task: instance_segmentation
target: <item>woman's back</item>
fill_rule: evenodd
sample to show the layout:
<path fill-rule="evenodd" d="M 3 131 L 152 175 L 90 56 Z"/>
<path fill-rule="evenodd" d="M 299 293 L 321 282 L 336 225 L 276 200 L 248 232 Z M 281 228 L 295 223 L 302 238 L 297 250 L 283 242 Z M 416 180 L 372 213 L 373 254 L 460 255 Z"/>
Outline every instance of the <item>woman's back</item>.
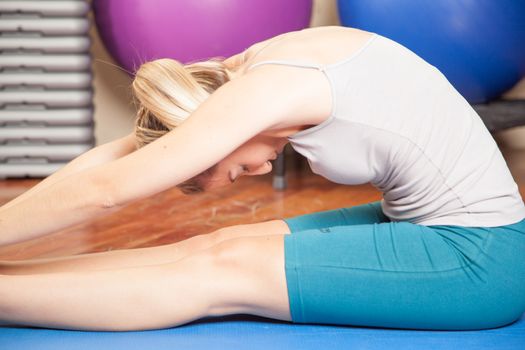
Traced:
<path fill-rule="evenodd" d="M 266 78 L 272 79 L 271 74 L 290 74 L 290 79 L 300 79 L 304 85 L 300 90 L 309 91 L 325 115 L 315 127 L 298 133 L 289 138 L 293 147 L 307 158 L 314 172 L 338 183 L 355 184 L 370 182 L 384 193 L 383 210 L 393 220 L 409 221 L 429 225 L 496 226 L 513 223 L 524 217 L 525 211 L 516 186 L 496 145 L 477 114 L 438 70 L 406 48 L 384 37 L 352 29 L 325 28 L 317 31 L 304 31 L 287 34 L 259 44 L 249 49 L 246 61 L 241 68 L 245 71 L 260 65 L 304 67 L 317 69 L 283 69 L 269 70 Z M 276 93 L 291 94 L 284 90 Z M 276 90 L 287 88 L 276 86 Z"/>

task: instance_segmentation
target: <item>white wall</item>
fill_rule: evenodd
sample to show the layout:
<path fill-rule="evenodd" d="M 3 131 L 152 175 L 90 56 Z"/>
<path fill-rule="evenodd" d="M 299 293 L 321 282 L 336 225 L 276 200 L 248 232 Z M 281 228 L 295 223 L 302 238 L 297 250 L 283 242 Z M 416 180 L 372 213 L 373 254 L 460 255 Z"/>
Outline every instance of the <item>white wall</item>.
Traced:
<path fill-rule="evenodd" d="M 93 86 L 94 84 L 95 126 L 95 135 L 97 144 L 102 144 L 127 134 L 133 130 L 133 125 L 135 109 L 132 105 L 130 90 L 131 79 L 128 75 L 117 68 L 115 62 L 109 55 L 103 46 L 93 21 L 93 24 L 90 32 L 93 43 L 91 49 L 93 62 L 92 66 L 94 77 Z"/>
<path fill-rule="evenodd" d="M 98 145 L 127 134 L 132 131 L 135 111 L 131 101 L 130 86 L 131 80 L 129 76 L 117 68 L 100 41 L 94 25 L 91 31 L 93 42 L 92 46 L 95 98 L 94 96 L 96 126 L 95 133 Z M 336 0 L 314 0 L 314 6 L 311 26 L 335 25 L 339 24 L 336 6 Z M 513 148 L 525 148 L 525 127 L 520 127 L 498 133 L 495 138 L 501 143 Z M 525 98 L 525 79 L 505 96 L 511 98 Z"/>

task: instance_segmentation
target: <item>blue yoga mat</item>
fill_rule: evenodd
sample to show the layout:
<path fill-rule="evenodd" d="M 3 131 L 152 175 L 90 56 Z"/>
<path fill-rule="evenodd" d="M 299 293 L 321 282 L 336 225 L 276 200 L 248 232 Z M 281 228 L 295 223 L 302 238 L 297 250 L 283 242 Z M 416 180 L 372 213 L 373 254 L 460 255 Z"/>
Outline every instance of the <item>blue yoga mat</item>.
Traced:
<path fill-rule="evenodd" d="M 430 349 L 434 350 L 447 349 L 469 350 L 474 349 L 521 350 L 525 349 L 525 317 L 509 326 L 496 329 L 477 331 L 427 331 L 353 327 L 343 326 L 294 324 L 246 315 L 236 315 L 224 317 L 207 318 L 174 328 L 151 331 L 129 332 L 92 332 L 28 328 L 0 327 L 0 349 L 18 350 L 25 349 L 38 350 L 42 349 L 56 350 L 65 349 L 69 350 L 94 349 L 98 350 L 169 349 L 222 349 L 235 350 L 248 349 L 252 350 L 287 349 L 313 350 L 326 349 Z"/>

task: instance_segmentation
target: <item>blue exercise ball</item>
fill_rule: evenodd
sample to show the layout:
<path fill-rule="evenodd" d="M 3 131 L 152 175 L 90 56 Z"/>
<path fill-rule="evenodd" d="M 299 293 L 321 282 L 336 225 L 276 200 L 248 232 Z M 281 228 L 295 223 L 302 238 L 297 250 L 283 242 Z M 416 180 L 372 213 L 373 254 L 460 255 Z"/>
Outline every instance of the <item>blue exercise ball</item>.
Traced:
<path fill-rule="evenodd" d="M 339 17 L 343 25 L 378 33 L 402 44 L 439 69 L 462 95 L 471 103 L 479 103 L 486 102 L 499 96 L 514 85 L 525 73 L 525 0 L 344 0 L 338 0 Z"/>

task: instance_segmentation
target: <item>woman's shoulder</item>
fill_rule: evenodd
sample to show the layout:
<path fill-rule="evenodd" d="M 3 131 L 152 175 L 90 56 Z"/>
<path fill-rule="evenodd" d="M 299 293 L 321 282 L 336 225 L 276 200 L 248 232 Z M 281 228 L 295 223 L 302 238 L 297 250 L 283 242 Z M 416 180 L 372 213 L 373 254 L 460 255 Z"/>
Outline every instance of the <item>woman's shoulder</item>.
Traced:
<path fill-rule="evenodd" d="M 281 59 L 296 61 L 309 61 L 313 63 L 324 64 L 329 64 L 351 50 L 353 46 L 357 45 L 373 34 L 371 33 L 357 29 L 338 26 L 326 26 L 324 27 L 315 27 L 281 34 L 271 38 L 254 44 L 238 55 L 236 65 L 239 71 L 243 71 L 253 64 L 266 60 Z"/>
<path fill-rule="evenodd" d="M 283 33 L 262 41 L 260 41 L 250 46 L 245 50 L 247 55 L 254 54 L 259 51 L 264 47 L 275 42 L 280 41 L 285 39 L 287 40 L 294 41 L 301 40 L 305 39 L 314 40 L 319 37 L 328 36 L 340 34 L 342 33 L 346 34 L 350 34 L 363 31 L 353 28 L 338 26 L 322 26 L 320 27 L 313 27 L 307 28 L 300 30 Z"/>

